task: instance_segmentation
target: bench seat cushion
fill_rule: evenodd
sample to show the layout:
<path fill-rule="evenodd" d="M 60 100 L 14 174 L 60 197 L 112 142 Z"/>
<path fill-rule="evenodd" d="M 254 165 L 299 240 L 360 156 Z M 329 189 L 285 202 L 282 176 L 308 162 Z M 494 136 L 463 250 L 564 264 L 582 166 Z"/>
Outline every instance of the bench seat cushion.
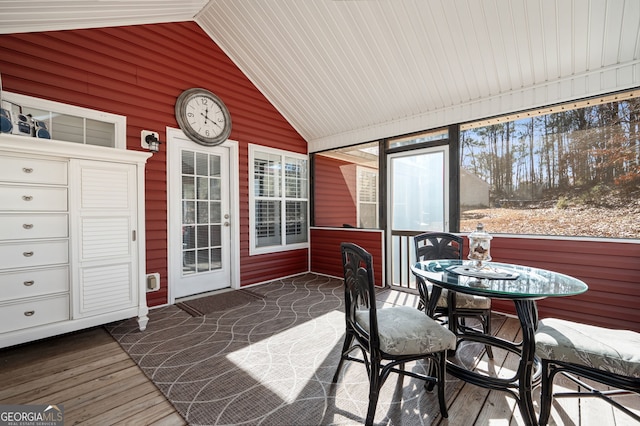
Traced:
<path fill-rule="evenodd" d="M 610 329 L 553 318 L 548 318 L 540 321 L 536 335 L 536 354 L 543 359 L 568 362 L 589 367 L 623 376 L 640 378 L 640 334 L 632 331 Z"/>

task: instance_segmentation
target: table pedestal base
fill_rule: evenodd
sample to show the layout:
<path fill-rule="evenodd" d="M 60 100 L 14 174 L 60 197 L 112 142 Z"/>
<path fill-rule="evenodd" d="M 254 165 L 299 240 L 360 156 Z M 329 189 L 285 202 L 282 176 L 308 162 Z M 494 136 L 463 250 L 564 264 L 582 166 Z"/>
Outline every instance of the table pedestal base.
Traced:
<path fill-rule="evenodd" d="M 520 359 L 517 371 L 513 377 L 507 378 L 492 377 L 469 370 L 450 361 L 447 362 L 447 370 L 451 375 L 464 381 L 481 387 L 508 392 L 515 397 L 524 420 L 527 425 L 537 425 L 537 419 L 533 405 L 532 389 L 540 383 L 540 372 L 539 363 L 535 357 L 535 332 L 538 320 L 537 308 L 534 300 L 513 300 L 521 327 L 523 337 L 520 343 L 511 342 L 495 336 L 491 336 L 478 332 L 469 332 L 458 335 L 459 342 L 470 341 L 501 348 L 518 355 Z"/>

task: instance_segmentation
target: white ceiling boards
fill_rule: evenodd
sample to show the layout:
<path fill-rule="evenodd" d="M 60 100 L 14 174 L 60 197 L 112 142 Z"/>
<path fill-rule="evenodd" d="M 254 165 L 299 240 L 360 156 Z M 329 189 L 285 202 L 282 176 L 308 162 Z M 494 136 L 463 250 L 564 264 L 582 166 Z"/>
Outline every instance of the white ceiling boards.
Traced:
<path fill-rule="evenodd" d="M 231 58 L 310 144 L 311 151 L 358 143 L 559 102 L 640 86 L 640 2 L 620 0 L 369 0 L 231 0 L 139 1 L 96 0 L 29 2 L 0 1 L 0 33 L 186 20 L 195 20 Z"/>

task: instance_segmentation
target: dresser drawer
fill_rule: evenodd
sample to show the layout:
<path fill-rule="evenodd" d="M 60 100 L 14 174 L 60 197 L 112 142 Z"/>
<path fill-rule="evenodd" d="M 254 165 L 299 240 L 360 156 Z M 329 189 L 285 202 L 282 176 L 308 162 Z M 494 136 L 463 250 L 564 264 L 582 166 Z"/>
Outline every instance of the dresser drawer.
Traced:
<path fill-rule="evenodd" d="M 70 316 L 70 311 L 69 296 L 66 294 L 43 298 L 36 298 L 13 303 L 9 303 L 0 305 L 0 333 L 2 333 L 39 326 L 51 323 L 69 320 Z"/>
<path fill-rule="evenodd" d="M 0 214 L 0 240 L 16 240 L 27 239 L 50 238 L 64 238 L 68 237 L 68 219 L 67 214 Z"/>
<path fill-rule="evenodd" d="M 67 264 L 69 256 L 67 240 L 56 240 L 52 241 L 41 241 L 14 243 L 6 243 L 0 244 L 0 269 L 16 268 L 51 265 L 58 264 Z"/>
<path fill-rule="evenodd" d="M 67 266 L 55 268 L 37 269 L 5 273 L 0 273 L 0 298 L 4 301 L 22 298 L 33 297 L 65 292 L 69 292 L 69 270 Z"/>
<path fill-rule="evenodd" d="M 67 162 L 21 157 L 4 156 L 0 158 L 0 181 L 11 182 L 52 184 L 63 185 L 67 184 Z"/>
<path fill-rule="evenodd" d="M 27 186 L 15 186 L 0 186 L 0 209 L 7 211 L 67 211 L 67 188 Z"/>

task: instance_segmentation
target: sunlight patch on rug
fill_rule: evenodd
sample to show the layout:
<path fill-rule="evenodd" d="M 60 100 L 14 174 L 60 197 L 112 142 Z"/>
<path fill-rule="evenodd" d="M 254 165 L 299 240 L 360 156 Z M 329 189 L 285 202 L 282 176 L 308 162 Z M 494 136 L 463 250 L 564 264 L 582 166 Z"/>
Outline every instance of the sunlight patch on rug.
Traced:
<path fill-rule="evenodd" d="M 319 368 L 327 362 L 327 358 L 336 345 L 341 345 L 343 337 L 344 323 L 344 313 L 337 311 L 333 311 L 262 340 L 227 355 L 227 359 L 267 388 L 278 395 L 284 401 L 290 403 L 295 401 L 312 380 L 323 381 L 327 378 L 317 376 Z"/>

